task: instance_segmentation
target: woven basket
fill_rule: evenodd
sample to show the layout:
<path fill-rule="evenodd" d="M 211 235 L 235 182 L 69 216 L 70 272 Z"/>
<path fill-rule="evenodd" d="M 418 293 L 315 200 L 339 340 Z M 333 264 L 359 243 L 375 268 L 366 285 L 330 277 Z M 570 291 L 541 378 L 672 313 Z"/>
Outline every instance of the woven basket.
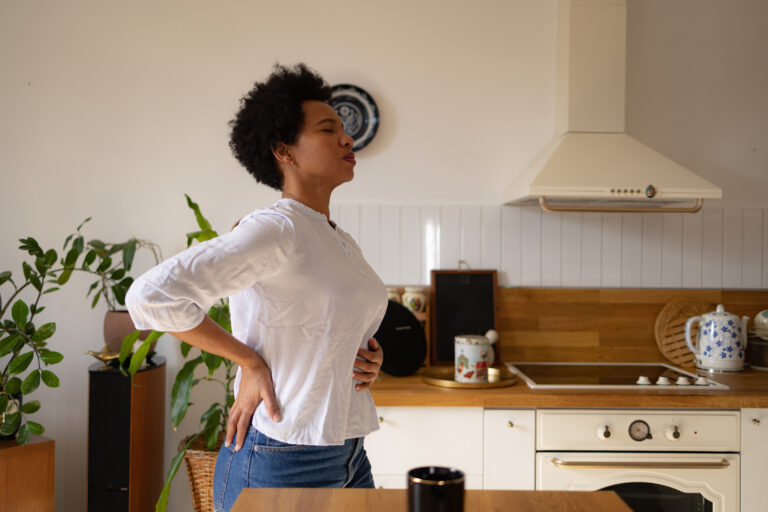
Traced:
<path fill-rule="evenodd" d="M 219 449 L 223 443 L 225 433 L 221 432 L 218 439 L 216 451 L 207 450 L 204 437 L 198 437 L 187 450 L 184 458 L 194 501 L 194 512 L 213 512 L 213 482 L 215 465 Z M 179 448 L 183 448 L 192 436 L 189 436 L 181 441 Z"/>

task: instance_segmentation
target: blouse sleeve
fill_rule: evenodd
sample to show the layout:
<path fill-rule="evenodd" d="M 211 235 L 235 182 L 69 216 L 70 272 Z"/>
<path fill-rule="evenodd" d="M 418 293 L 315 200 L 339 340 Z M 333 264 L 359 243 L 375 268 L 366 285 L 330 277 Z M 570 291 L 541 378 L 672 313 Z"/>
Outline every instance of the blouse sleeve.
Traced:
<path fill-rule="evenodd" d="M 209 308 L 219 299 L 230 296 L 277 272 L 289 256 L 293 243 L 294 230 L 290 220 L 278 214 L 262 213 L 243 220 L 234 230 L 211 240 L 193 246 L 161 263 L 140 276 L 131 286 L 126 296 L 126 306 L 137 329 L 151 329 L 162 331 L 182 332 L 192 329 L 200 324 Z"/>

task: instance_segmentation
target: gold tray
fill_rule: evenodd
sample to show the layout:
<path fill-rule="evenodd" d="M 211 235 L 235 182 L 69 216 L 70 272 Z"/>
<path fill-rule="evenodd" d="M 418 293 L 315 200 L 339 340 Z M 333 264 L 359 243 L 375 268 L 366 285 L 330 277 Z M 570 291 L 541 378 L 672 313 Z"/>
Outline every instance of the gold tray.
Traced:
<path fill-rule="evenodd" d="M 434 366 L 423 369 L 421 376 L 424 382 L 431 385 L 453 388 L 471 389 L 504 387 L 514 385 L 517 381 L 517 376 L 505 367 L 497 368 L 489 368 L 488 371 L 489 382 L 466 383 L 454 380 L 455 370 L 453 366 Z"/>

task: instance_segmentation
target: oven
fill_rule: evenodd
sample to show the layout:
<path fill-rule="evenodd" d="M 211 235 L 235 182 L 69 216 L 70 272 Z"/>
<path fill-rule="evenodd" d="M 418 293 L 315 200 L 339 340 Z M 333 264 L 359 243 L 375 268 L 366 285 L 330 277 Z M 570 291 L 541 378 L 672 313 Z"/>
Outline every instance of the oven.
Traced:
<path fill-rule="evenodd" d="M 740 431 L 740 412 L 736 410 L 718 410 L 572 409 L 542 409 L 537 411 L 536 432 L 536 488 L 544 490 L 613 490 L 636 512 L 654 511 L 673 512 L 735 512 L 739 511 Z"/>

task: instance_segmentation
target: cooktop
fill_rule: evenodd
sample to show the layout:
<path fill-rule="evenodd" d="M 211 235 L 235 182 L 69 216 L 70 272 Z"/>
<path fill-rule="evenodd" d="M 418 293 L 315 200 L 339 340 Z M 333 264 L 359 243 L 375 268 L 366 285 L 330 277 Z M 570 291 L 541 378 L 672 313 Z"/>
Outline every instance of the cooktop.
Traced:
<path fill-rule="evenodd" d="M 704 376 L 662 363 L 595 363 L 539 362 L 509 362 L 505 365 L 521 378 L 533 389 L 630 389 L 640 391 L 649 391 L 655 389 L 672 389 L 681 391 L 699 389 L 728 389 L 728 387 Z"/>

